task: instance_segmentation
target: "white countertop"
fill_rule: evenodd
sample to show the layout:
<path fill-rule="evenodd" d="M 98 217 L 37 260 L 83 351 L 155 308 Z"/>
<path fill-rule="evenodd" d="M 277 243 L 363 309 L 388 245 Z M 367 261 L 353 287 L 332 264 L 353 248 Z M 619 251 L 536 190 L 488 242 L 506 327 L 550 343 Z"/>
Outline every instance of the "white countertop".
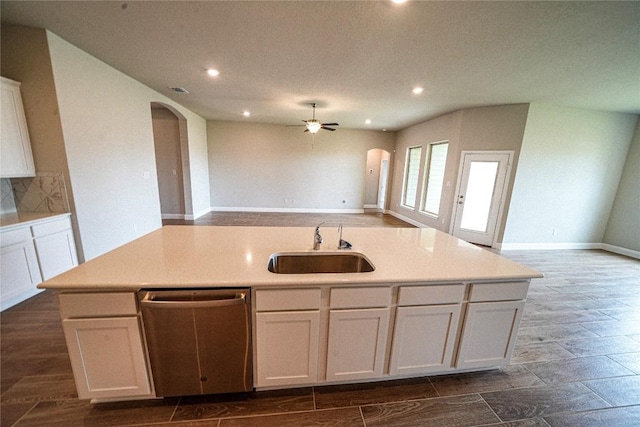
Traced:
<path fill-rule="evenodd" d="M 33 212 L 26 213 L 24 212 L 17 212 L 13 213 L 0 214 L 0 228 L 3 232 L 14 228 L 26 226 L 39 222 L 57 218 L 58 217 L 70 216 L 70 213 Z"/>
<path fill-rule="evenodd" d="M 275 252 L 312 251 L 314 227 L 228 227 L 206 226 L 166 226 L 40 284 L 38 288 L 71 289 L 136 290 L 141 288 L 220 287 L 249 286 L 257 287 L 290 285 L 339 284 L 375 284 L 526 279 L 543 276 L 536 271 L 431 228 L 343 228 L 343 238 L 353 244 L 351 251 L 363 253 L 375 265 L 375 271 L 367 273 L 278 274 L 267 271 L 268 258 Z M 337 228 L 320 228 L 324 241 L 321 251 L 336 251 L 338 239 Z"/>

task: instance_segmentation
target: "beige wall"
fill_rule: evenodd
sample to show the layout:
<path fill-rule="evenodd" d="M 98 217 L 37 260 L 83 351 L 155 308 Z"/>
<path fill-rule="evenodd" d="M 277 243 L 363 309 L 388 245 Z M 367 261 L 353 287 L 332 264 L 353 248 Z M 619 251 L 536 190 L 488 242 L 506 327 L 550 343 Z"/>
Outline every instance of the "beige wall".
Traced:
<path fill-rule="evenodd" d="M 367 151 L 377 148 L 393 151 L 395 133 L 341 129 L 334 132 L 321 131 L 313 137 L 302 128 L 253 123 L 208 121 L 209 161 L 212 209 L 264 210 L 283 211 L 291 210 L 310 211 L 361 211 L 365 201 Z"/>
<path fill-rule="evenodd" d="M 635 115 L 576 109 L 533 103 L 530 107 L 503 243 L 514 245 L 557 244 L 590 244 L 602 242 L 637 119 Z"/>

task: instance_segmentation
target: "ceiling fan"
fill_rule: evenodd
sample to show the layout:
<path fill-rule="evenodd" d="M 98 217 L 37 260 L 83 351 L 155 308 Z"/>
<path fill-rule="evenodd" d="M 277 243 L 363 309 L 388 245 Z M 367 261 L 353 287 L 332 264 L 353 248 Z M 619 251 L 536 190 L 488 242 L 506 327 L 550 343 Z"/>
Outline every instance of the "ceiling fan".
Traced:
<path fill-rule="evenodd" d="M 335 131 L 336 129 L 327 126 L 339 126 L 339 123 L 321 123 L 319 120 L 315 119 L 315 115 L 316 103 L 311 103 L 312 109 L 313 107 L 313 112 L 312 119 L 306 120 L 302 120 L 305 124 L 306 128 L 303 132 L 309 132 L 313 134 L 317 133 L 321 129 L 332 131 Z"/>

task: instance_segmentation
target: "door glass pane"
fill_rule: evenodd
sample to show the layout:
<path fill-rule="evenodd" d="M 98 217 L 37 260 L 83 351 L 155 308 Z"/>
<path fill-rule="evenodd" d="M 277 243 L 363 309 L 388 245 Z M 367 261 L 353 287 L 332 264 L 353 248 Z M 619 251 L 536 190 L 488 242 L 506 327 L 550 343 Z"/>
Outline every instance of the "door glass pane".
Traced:
<path fill-rule="evenodd" d="M 469 175 L 467 188 L 464 197 L 464 207 L 460 227 L 471 231 L 486 232 L 492 198 L 494 191 L 499 162 L 470 162 Z"/>

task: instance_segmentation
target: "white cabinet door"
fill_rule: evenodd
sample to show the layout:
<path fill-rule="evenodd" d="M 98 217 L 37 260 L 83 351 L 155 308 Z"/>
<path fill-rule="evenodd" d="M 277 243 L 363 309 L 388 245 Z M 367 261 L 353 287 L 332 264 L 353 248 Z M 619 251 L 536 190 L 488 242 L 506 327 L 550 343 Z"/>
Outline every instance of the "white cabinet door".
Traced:
<path fill-rule="evenodd" d="M 507 364 L 511 357 L 524 307 L 525 301 L 510 301 L 506 302 L 469 303 L 468 306 L 461 338 L 461 342 L 456 367 L 460 369 L 501 366 Z"/>
<path fill-rule="evenodd" d="M 78 265 L 75 245 L 72 231 L 71 229 L 34 239 L 42 274 L 43 280 L 47 280 Z"/>
<path fill-rule="evenodd" d="M 319 331 L 320 311 L 301 311 L 299 312 L 260 312 L 256 314 L 256 363 L 257 369 L 256 387 L 308 384 L 317 383 Z"/>
<path fill-rule="evenodd" d="M 397 307 L 390 366 L 390 374 L 395 375 L 428 373 L 447 370 L 452 368 L 452 360 L 461 309 L 459 304 L 453 305 L 420 306 L 412 307 Z"/>
<path fill-rule="evenodd" d="M 138 317 L 118 318 L 68 319 L 62 320 L 79 399 L 101 398 L 119 398 L 133 396 L 151 396 L 151 390 L 139 325 Z"/>
<path fill-rule="evenodd" d="M 20 90 L 20 83 L 4 78 L 0 78 L 1 82 L 0 109 L 0 177 L 20 177 L 35 176 L 35 170 L 31 148 L 22 101 Z"/>
<path fill-rule="evenodd" d="M 327 381 L 334 381 L 371 378 L 383 376 L 385 354 L 389 321 L 389 308 L 378 308 L 376 309 L 330 310 L 330 317 L 327 362 Z"/>
<path fill-rule="evenodd" d="M 2 311 L 40 292 L 36 287 L 42 280 L 38 266 L 38 261 L 32 240 L 1 248 L 0 264 L 0 303 Z"/>

